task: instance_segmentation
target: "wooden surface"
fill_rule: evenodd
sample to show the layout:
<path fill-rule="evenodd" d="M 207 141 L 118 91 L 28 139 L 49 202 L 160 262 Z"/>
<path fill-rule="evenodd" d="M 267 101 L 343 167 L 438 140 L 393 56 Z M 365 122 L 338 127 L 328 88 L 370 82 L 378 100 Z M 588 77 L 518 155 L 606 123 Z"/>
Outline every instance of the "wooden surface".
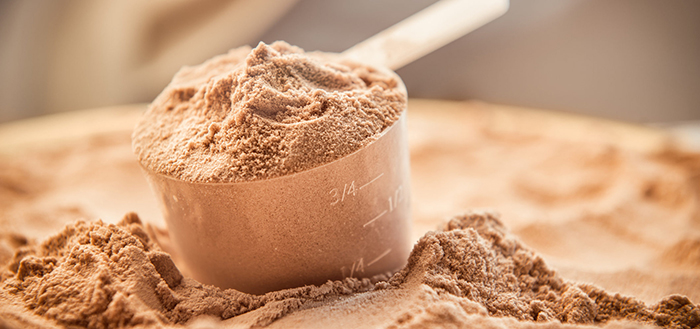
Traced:
<path fill-rule="evenodd" d="M 488 117 L 493 129 L 505 132 L 527 132 L 564 140 L 607 143 L 626 148 L 647 152 L 657 151 L 671 142 L 672 138 L 665 130 L 614 121 L 559 112 L 499 105 L 480 102 L 466 102 L 414 99 L 409 101 L 409 121 L 430 120 L 442 121 L 447 129 L 460 129 L 460 120 L 467 120 L 476 113 Z M 29 149 L 51 147 L 77 139 L 99 134 L 129 131 L 133 128 L 140 115 L 146 109 L 146 104 L 131 104 L 120 106 L 83 110 L 39 117 L 0 125 L 0 154 L 11 154 Z"/>
<path fill-rule="evenodd" d="M 138 118 L 146 107 L 145 103 L 84 110 L 49 115 L 7 123 L 0 125 L 0 154 L 10 154 L 23 151 L 29 148 L 50 148 L 64 143 L 91 136 L 108 133 L 130 131 L 132 130 Z"/>

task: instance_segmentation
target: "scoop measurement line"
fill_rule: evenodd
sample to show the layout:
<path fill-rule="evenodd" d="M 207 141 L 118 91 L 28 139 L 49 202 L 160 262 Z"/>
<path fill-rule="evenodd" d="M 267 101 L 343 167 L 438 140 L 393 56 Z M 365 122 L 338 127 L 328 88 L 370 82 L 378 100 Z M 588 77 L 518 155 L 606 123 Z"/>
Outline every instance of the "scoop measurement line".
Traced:
<path fill-rule="evenodd" d="M 366 266 L 368 267 L 380 260 L 391 252 L 392 251 L 391 247 L 384 252 L 373 260 L 368 263 L 367 264 Z"/>
<path fill-rule="evenodd" d="M 363 227 L 365 227 L 371 224 L 384 215 L 388 212 L 388 210 L 384 210 L 384 211 L 368 222 L 363 225 Z"/>
<path fill-rule="evenodd" d="M 349 183 L 345 183 L 341 194 L 339 188 L 335 188 L 331 189 L 328 193 L 334 201 L 329 202 L 331 206 L 344 201 L 346 197 L 352 195 L 353 197 L 357 195 L 358 191 L 359 191 L 368 186 L 376 181 L 384 175 L 384 173 L 381 173 L 373 179 L 357 188 L 355 186 L 355 180 L 353 180 Z"/>
<path fill-rule="evenodd" d="M 378 176 L 367 183 L 359 187 L 360 190 L 374 182 L 380 178 L 385 174 L 383 173 L 382 173 L 379 175 Z"/>

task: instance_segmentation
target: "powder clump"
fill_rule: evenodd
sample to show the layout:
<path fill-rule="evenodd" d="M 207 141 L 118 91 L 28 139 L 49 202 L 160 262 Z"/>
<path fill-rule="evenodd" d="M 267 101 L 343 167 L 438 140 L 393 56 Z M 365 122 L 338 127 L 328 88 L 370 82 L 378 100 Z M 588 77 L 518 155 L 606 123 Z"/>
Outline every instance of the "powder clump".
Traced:
<path fill-rule="evenodd" d="M 130 213 L 118 224 L 76 222 L 39 245 L 31 242 L 19 247 L 0 276 L 0 320 L 0 325 L 11 328 L 69 326 L 96 328 L 157 327 L 186 324 L 194 321 L 235 319 L 247 327 L 265 326 L 296 312 L 324 305 L 333 308 L 345 308 L 348 316 L 368 303 L 384 300 L 378 296 L 396 296 L 390 304 L 406 302 L 413 306 L 404 308 L 405 313 L 384 314 L 396 321 L 390 327 L 420 327 L 430 325 L 460 325 L 464 327 L 485 325 L 491 319 L 502 318 L 515 327 L 527 327 L 526 323 L 545 322 L 555 329 L 560 324 L 605 324 L 614 321 L 630 321 L 670 328 L 695 328 L 700 326 L 700 308 L 685 296 L 671 295 L 650 307 L 635 298 L 612 294 L 592 285 L 566 281 L 546 265 L 543 259 L 507 231 L 496 215 L 488 213 L 471 213 L 453 218 L 438 232 L 429 232 L 416 244 L 406 267 L 390 278 L 386 276 L 372 279 L 347 278 L 341 281 L 331 281 L 319 286 L 308 286 L 271 292 L 264 295 L 253 295 L 202 284 L 182 275 L 168 254 L 163 252 L 136 215 Z M 387 303 L 375 307 L 391 307 Z"/>
<path fill-rule="evenodd" d="M 18 317 L 11 323 L 4 323 L 8 327 L 26 327 L 39 320 L 47 321 L 44 326 L 58 325 L 94 328 L 155 327 L 171 324 L 183 324 L 197 317 L 208 315 L 220 319 L 227 319 L 271 304 L 256 321 L 255 325 L 265 325 L 311 301 L 369 290 L 374 286 L 371 280 L 348 278 L 342 281 L 329 282 L 321 286 L 311 286 L 274 292 L 261 296 L 245 294 L 231 289 L 225 290 L 202 284 L 182 275 L 168 254 L 162 251 L 146 231 L 137 216 L 131 213 L 116 225 L 104 223 L 100 221 L 91 223 L 80 221 L 67 226 L 63 231 L 39 245 L 32 244 L 19 248 L 2 273 L 0 287 L 0 318 L 11 315 Z"/>
<path fill-rule="evenodd" d="M 453 219 L 446 224 L 441 232 L 430 232 L 420 239 L 413 250 L 407 266 L 390 280 L 391 287 L 398 288 L 418 283 L 431 287 L 440 294 L 458 297 L 485 307 L 489 315 L 499 317 L 512 317 L 519 320 L 543 322 L 555 321 L 573 324 L 600 324 L 615 320 L 637 321 L 669 328 L 695 328 L 700 325 L 700 307 L 694 304 L 685 296 L 673 295 L 650 307 L 637 299 L 609 293 L 592 285 L 565 281 L 554 270 L 549 268 L 542 258 L 510 234 L 494 213 L 471 213 Z"/>
<path fill-rule="evenodd" d="M 407 97 L 402 83 L 395 74 L 340 59 L 337 55 L 321 53 L 306 53 L 301 49 L 280 41 L 269 45 L 261 43 L 255 48 L 243 47 L 213 58 L 198 66 L 182 68 L 150 106 L 133 133 L 133 148 L 141 163 L 151 171 L 193 182 L 237 182 L 271 178 L 307 170 L 332 161 L 354 152 L 378 138 L 382 132 L 396 121 L 406 107 Z"/>

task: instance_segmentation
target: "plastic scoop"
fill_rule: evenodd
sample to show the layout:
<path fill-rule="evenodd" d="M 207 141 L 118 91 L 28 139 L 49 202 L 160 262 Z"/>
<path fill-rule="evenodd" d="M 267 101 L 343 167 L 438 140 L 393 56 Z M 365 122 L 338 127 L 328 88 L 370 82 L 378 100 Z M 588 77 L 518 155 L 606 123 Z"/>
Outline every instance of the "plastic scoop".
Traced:
<path fill-rule="evenodd" d="M 153 172 L 144 168 L 149 182 L 158 197 L 174 245 L 195 279 L 205 283 L 255 294 L 311 284 L 322 284 L 330 280 L 339 280 L 347 277 L 368 278 L 400 269 L 406 262 L 410 249 L 410 177 L 406 130 L 406 109 L 400 118 L 373 141 L 356 152 L 324 165 L 290 175 L 257 181 L 229 183 L 193 183 Z M 401 83 L 398 88 L 406 90 Z"/>
<path fill-rule="evenodd" d="M 375 66 L 385 67 L 396 70 L 443 46 L 501 16 L 508 10 L 509 0 L 441 0 L 385 30 L 343 52 L 344 57 L 352 59 Z"/>
<path fill-rule="evenodd" d="M 406 133 L 406 112 L 405 108 L 402 117 L 372 142 L 351 154 L 327 164 L 294 174 L 260 181 L 209 184 L 189 182 L 144 170 L 153 189 L 157 195 L 174 244 L 195 278 L 204 283 L 255 294 L 352 277 L 365 278 L 398 270 L 405 264 L 411 247 L 410 190 L 409 158 Z M 504 3 L 502 1 L 442 1 L 451 3 L 474 2 Z M 380 66 L 376 68 L 400 80 L 397 75 Z M 365 52 L 358 50 L 343 53 L 352 57 Z M 396 62 L 381 63 L 396 68 Z M 411 53 L 427 53 L 424 46 L 421 51 Z M 431 13 L 444 13 L 444 9 Z M 406 90 L 402 83 L 397 87 Z"/>

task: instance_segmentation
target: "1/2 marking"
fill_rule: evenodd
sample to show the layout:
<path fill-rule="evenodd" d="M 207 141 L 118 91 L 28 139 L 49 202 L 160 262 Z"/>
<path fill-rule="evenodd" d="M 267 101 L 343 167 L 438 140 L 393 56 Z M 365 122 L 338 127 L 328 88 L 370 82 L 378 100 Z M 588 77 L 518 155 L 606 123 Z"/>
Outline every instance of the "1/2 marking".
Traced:
<path fill-rule="evenodd" d="M 403 201 L 404 199 L 402 188 L 402 185 L 399 185 L 392 196 L 389 196 L 387 200 L 389 204 L 389 208 L 384 210 L 378 215 L 369 221 L 363 224 L 363 228 L 373 223 L 386 214 L 391 212 L 398 207 L 399 203 Z"/>
<path fill-rule="evenodd" d="M 389 212 L 392 212 L 398 205 L 402 200 L 403 202 L 403 196 L 402 185 L 398 185 L 400 186 L 395 190 L 394 195 L 389 197 L 388 199 L 389 205 Z"/>

